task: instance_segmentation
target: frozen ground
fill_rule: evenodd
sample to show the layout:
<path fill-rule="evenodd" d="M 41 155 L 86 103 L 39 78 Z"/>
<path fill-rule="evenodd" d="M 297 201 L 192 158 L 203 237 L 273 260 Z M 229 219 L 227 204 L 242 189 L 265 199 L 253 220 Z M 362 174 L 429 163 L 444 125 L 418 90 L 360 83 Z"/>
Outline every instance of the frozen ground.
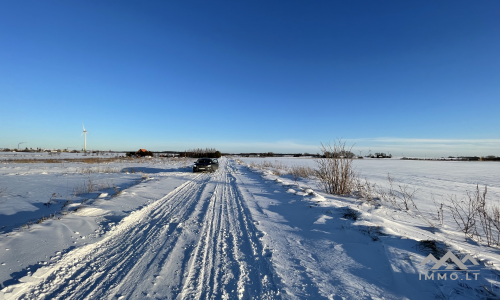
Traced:
<path fill-rule="evenodd" d="M 434 230 L 419 218 L 384 207 L 376 208 L 352 198 L 337 197 L 320 193 L 311 181 L 294 182 L 286 176 L 277 177 L 267 170 L 258 170 L 222 157 L 219 171 L 213 174 L 192 174 L 185 162 L 162 163 L 154 160 L 139 167 L 150 177 L 128 178 L 124 170 L 131 166 L 118 166 L 124 172 L 92 175 L 107 176 L 121 186 L 121 193 L 99 191 L 77 210 L 28 228 L 12 225 L 0 235 L 0 299 L 302 299 L 495 299 L 499 291 L 498 270 L 500 255 L 497 249 L 468 242 L 448 223 Z M 60 175 L 56 165 L 39 164 L 26 171 L 29 166 L 14 164 L 0 164 L 2 172 L 0 184 L 8 183 L 7 200 L 0 204 L 0 221 L 13 213 L 20 216 L 49 208 L 35 206 L 37 191 L 46 185 L 64 181 L 65 176 L 81 176 L 77 174 Z M 463 192 L 462 188 L 475 183 L 468 171 L 450 170 L 451 177 L 437 169 L 419 165 L 437 162 L 417 162 L 412 168 L 393 160 L 382 163 L 365 161 L 358 168 L 370 179 L 382 181 L 387 171 L 398 180 L 413 183 L 412 176 L 416 176 L 419 188 L 428 186 L 442 193 Z M 480 274 L 477 280 L 467 280 L 470 275 L 458 272 L 458 280 L 419 280 L 419 273 L 431 266 L 419 264 L 430 252 L 420 247 L 418 241 L 430 239 L 444 241 L 456 253 L 470 253 L 479 260 L 478 266 L 468 264 L 469 269 Z M 494 189 L 496 169 L 485 169 L 479 178 Z M 35 194 L 24 198 L 25 206 L 8 204 L 17 194 L 26 195 Z M 16 187 L 15 176 L 34 176 Z M 346 212 L 356 212 L 357 220 L 346 217 Z M 40 182 L 39 187 L 27 185 L 31 181 Z M 43 181 L 44 176 L 51 176 L 52 180 Z"/>

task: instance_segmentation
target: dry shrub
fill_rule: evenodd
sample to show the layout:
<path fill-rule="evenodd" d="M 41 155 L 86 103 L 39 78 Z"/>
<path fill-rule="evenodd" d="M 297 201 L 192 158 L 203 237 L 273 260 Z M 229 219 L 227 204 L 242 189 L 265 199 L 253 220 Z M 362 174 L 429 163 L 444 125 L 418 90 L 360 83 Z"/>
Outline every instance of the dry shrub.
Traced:
<path fill-rule="evenodd" d="M 366 179 L 361 179 L 357 176 L 355 183 L 355 190 L 354 195 L 373 203 L 377 198 L 376 185 L 377 184 L 372 184 L 365 178 Z"/>
<path fill-rule="evenodd" d="M 418 209 L 414 201 L 414 195 L 418 190 L 414 188 L 404 184 L 398 184 L 396 189 L 394 186 L 394 181 L 388 173 L 389 189 L 378 188 L 377 192 L 381 200 L 389 203 L 396 209 L 408 211 L 412 208 L 418 210 Z"/>
<path fill-rule="evenodd" d="M 456 195 L 452 195 L 447 199 L 449 204 L 449 209 L 454 220 L 458 227 L 464 234 L 465 238 L 476 239 L 480 241 L 486 241 L 488 246 L 500 246 L 500 207 L 496 205 L 487 202 L 486 198 L 487 194 L 487 186 L 482 191 L 477 184 L 474 191 L 468 191 L 465 197 L 459 200 Z"/>
<path fill-rule="evenodd" d="M 326 193 L 338 195 L 346 195 L 351 194 L 355 191 L 357 178 L 353 165 L 353 156 L 343 154 L 351 153 L 352 146 L 347 148 L 344 141 L 343 143 L 339 138 L 333 145 L 329 144 L 321 144 L 320 150 L 322 153 L 322 158 L 315 159 L 317 166 L 315 174 L 319 181 L 321 187 Z"/>
<path fill-rule="evenodd" d="M 388 173 L 389 189 L 379 188 L 375 188 L 376 194 L 380 200 L 384 201 L 388 203 L 394 208 L 405 212 L 411 216 L 419 216 L 432 228 L 434 229 L 438 227 L 432 222 L 420 211 L 415 202 L 414 198 L 416 193 L 419 190 L 413 187 L 403 184 L 397 184 L 396 188 L 393 180 Z M 413 211 L 413 214 L 410 212 Z"/>

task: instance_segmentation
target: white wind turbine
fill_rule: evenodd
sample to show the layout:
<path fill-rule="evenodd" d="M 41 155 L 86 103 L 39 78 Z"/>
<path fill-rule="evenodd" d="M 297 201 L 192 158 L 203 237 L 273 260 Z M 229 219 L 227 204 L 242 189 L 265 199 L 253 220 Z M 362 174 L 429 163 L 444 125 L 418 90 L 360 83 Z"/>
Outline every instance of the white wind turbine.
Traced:
<path fill-rule="evenodd" d="M 87 131 L 86 131 L 84 126 L 82 122 L 83 131 L 80 137 L 83 135 L 84 135 L 84 152 L 86 152 L 86 137 Z"/>

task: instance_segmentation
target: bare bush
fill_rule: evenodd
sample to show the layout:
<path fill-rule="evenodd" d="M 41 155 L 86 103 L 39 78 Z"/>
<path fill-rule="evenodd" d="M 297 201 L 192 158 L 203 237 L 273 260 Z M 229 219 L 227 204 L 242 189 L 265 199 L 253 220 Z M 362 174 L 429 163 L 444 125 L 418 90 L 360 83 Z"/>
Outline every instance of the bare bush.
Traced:
<path fill-rule="evenodd" d="M 339 139 L 332 146 L 330 143 L 326 144 L 321 144 L 320 150 L 322 153 L 322 157 L 315 160 L 317 167 L 315 174 L 319 181 L 320 188 L 326 192 L 326 193 L 338 195 L 346 195 L 351 194 L 355 190 L 357 178 L 353 165 L 353 156 L 343 154 L 351 153 L 352 146 L 346 148 L 346 144 Z"/>
<path fill-rule="evenodd" d="M 488 245 L 489 246 L 494 244 L 494 237 L 492 220 L 491 216 L 490 207 L 486 203 L 487 186 L 482 193 L 477 184 L 475 192 L 467 192 L 467 198 L 476 203 L 477 209 L 477 214 L 484 238 L 485 238 Z"/>
<path fill-rule="evenodd" d="M 495 225 L 491 222 L 494 220 L 493 213 L 491 213 L 486 204 L 486 196 L 487 190 L 486 186 L 483 193 L 481 193 L 477 185 L 474 193 L 467 192 L 467 196 L 459 200 L 455 195 L 449 196 L 448 201 L 451 214 L 455 222 L 459 228 L 464 234 L 466 239 L 469 238 L 474 239 L 475 237 L 481 241 L 481 236 L 486 236 L 488 246 L 492 243 L 491 238 L 493 235 L 490 228 Z M 481 227 L 483 230 L 482 235 L 478 231 Z M 479 223 L 480 227 L 478 225 L 478 219 Z"/>
<path fill-rule="evenodd" d="M 393 179 L 390 176 L 390 174 L 388 174 L 389 189 L 379 188 L 377 191 L 380 198 L 383 201 L 390 203 L 392 207 L 401 210 L 409 211 L 411 208 L 418 209 L 414 201 L 414 195 L 419 190 L 404 184 L 397 184 L 397 188 L 394 187 L 395 184 Z"/>
<path fill-rule="evenodd" d="M 439 203 L 435 200 L 434 195 L 431 195 L 432 202 L 433 202 L 436 209 L 437 215 L 437 219 L 441 226 L 445 225 L 444 224 L 444 203 L 442 202 Z"/>
<path fill-rule="evenodd" d="M 374 190 L 376 190 L 376 193 L 381 200 L 389 203 L 393 208 L 398 209 L 405 212 L 411 216 L 418 216 L 422 218 L 430 227 L 435 229 L 436 225 L 427 218 L 419 209 L 416 204 L 414 199 L 415 195 L 418 190 L 414 187 L 403 184 L 395 184 L 389 173 L 388 175 L 389 189 L 380 188 L 376 189 L 373 185 Z"/>
<path fill-rule="evenodd" d="M 376 195 L 377 195 L 376 188 L 376 184 L 372 184 L 365 178 L 366 179 L 361 179 L 357 176 L 355 183 L 355 190 L 354 194 L 360 198 L 372 202 L 377 198 Z"/>
<path fill-rule="evenodd" d="M 497 206 L 492 206 L 490 212 L 491 212 L 490 217 L 491 224 L 493 225 L 494 229 L 491 236 L 492 236 L 493 240 L 497 246 L 500 244 L 500 208 Z"/>
<path fill-rule="evenodd" d="M 452 214 L 453 219 L 457 225 L 464 234 L 466 238 L 476 239 L 480 241 L 485 241 L 488 246 L 500 246 L 500 208 L 496 205 L 487 202 L 486 198 L 487 194 L 487 187 L 485 186 L 482 192 L 477 184 L 475 191 L 468 191 L 465 197 L 460 200 L 457 200 L 456 196 L 450 196 L 448 200 L 450 204 L 449 208 Z"/>

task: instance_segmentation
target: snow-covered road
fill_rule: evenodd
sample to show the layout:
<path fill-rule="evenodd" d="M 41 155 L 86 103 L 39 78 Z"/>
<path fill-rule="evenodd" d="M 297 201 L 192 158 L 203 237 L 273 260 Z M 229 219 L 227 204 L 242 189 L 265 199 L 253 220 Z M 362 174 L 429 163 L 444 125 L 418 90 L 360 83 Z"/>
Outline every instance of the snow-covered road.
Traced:
<path fill-rule="evenodd" d="M 222 159 L 219 171 L 214 174 L 199 174 L 159 200 L 127 217 L 101 241 L 71 251 L 55 265 L 40 269 L 31 276 L 22 279 L 24 283 L 5 289 L 5 298 L 44 299 L 130 299 L 158 298 L 165 299 L 275 299 L 280 298 L 270 261 L 259 240 L 260 235 L 253 224 L 249 211 L 236 186 L 233 169 L 226 159 Z"/>

